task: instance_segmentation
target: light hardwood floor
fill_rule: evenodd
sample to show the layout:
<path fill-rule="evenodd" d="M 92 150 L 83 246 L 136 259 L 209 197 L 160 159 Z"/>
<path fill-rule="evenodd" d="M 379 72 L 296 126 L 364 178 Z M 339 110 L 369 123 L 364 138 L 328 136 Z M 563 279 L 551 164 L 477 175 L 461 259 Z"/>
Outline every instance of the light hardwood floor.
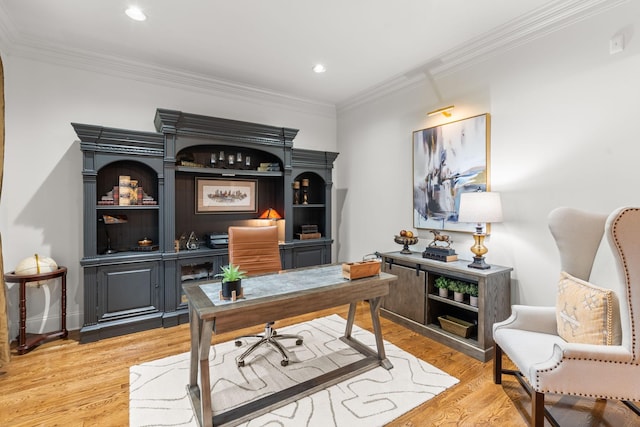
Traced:
<path fill-rule="evenodd" d="M 50 341 L 24 355 L 13 355 L 10 365 L 0 368 L 5 373 L 0 378 L 0 426 L 128 426 L 129 366 L 189 351 L 189 325 L 146 331 L 86 344 L 79 344 L 77 331 L 71 333 L 68 339 Z M 502 386 L 493 384 L 491 362 L 483 363 L 415 333 L 386 319 L 381 319 L 384 339 L 460 379 L 459 384 L 388 424 L 393 427 L 454 426 L 525 426 L 529 423 L 530 399 L 514 378 L 505 375 Z M 640 418 L 619 402 L 561 397 L 548 399 L 552 405 L 551 410 L 562 426 L 640 426 Z M 334 313 L 346 317 L 347 306 L 277 321 L 277 326 L 281 327 Z M 371 330 L 368 308 L 364 302 L 358 306 L 357 322 L 360 327 Z M 212 343 L 223 342 L 250 331 L 259 332 L 259 327 L 213 337 Z"/>

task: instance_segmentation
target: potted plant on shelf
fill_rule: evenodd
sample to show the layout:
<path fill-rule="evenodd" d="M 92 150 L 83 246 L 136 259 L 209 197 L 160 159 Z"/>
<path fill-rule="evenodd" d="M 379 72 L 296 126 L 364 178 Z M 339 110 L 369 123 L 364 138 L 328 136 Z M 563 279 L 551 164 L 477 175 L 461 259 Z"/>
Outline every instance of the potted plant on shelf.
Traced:
<path fill-rule="evenodd" d="M 215 274 L 215 277 L 222 277 L 221 288 L 221 293 L 223 298 L 228 299 L 232 298 L 235 292 L 236 297 L 241 295 L 241 279 L 246 277 L 246 272 L 239 269 L 241 267 L 231 264 L 221 267 L 222 273 Z"/>
<path fill-rule="evenodd" d="M 458 280 L 452 280 L 451 283 L 450 289 L 454 291 L 454 300 L 458 302 L 463 302 L 464 300 L 464 294 L 466 290 L 466 283 Z"/>
<path fill-rule="evenodd" d="M 442 276 L 440 276 L 435 279 L 434 284 L 435 287 L 438 288 L 439 292 L 439 296 L 442 297 L 447 298 L 449 293 L 449 280 Z"/>
<path fill-rule="evenodd" d="M 470 284 L 468 287 L 468 292 L 470 296 L 470 305 L 476 307 L 478 307 L 478 285 L 474 284 Z"/>

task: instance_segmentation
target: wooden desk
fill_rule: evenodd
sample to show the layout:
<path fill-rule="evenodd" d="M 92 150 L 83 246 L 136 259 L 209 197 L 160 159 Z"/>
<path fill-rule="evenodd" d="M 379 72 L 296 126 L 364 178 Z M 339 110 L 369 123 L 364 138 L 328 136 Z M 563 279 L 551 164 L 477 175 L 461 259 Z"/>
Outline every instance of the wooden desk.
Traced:
<path fill-rule="evenodd" d="M 343 278 L 341 264 L 291 270 L 243 279 L 242 284 L 245 298 L 234 302 L 220 301 L 219 296 L 220 283 L 188 284 L 183 286 L 189 302 L 191 344 L 190 375 L 187 390 L 199 425 L 204 426 L 244 422 L 307 395 L 379 366 L 389 369 L 393 366 L 386 357 L 379 319 L 379 310 L 382 298 L 389 293 L 390 284 L 397 276 L 385 273 L 352 281 Z M 364 359 L 306 382 L 213 417 L 210 387 L 209 353 L 211 345 L 211 334 L 231 331 L 280 319 L 338 306 L 350 303 L 345 333 L 341 340 L 366 356 Z M 376 342 L 377 353 L 351 336 L 357 301 L 368 300 Z"/>
<path fill-rule="evenodd" d="M 65 338 L 69 335 L 66 326 L 66 278 L 67 268 L 59 265 L 58 269 L 52 272 L 26 275 L 16 275 L 14 271 L 4 274 L 4 281 L 14 283 L 20 283 L 20 299 L 19 303 L 20 319 L 19 333 L 17 350 L 20 355 L 25 353 L 41 343 L 44 340 L 55 338 Z M 26 334 L 26 284 L 30 282 L 38 282 L 57 278 L 61 278 L 61 330 L 40 334 Z"/>

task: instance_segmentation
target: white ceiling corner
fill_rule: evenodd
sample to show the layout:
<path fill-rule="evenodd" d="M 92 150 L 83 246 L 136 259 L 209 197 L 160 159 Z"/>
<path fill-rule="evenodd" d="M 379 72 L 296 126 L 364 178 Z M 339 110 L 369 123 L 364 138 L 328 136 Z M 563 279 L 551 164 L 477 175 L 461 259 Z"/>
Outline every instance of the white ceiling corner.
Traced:
<path fill-rule="evenodd" d="M 130 23 L 119 8 L 124 4 L 110 0 L 93 0 L 89 3 L 72 0 L 3 0 L 0 4 L 0 51 L 7 55 L 15 55 L 66 66 L 224 96 L 289 107 L 296 110 L 335 117 L 336 111 L 345 110 L 397 90 L 417 84 L 426 78 L 436 79 L 543 36 L 578 21 L 616 6 L 629 0 L 531 0 L 505 3 L 501 0 L 448 0 L 404 0 L 389 7 L 387 0 L 327 0 L 317 5 L 303 7 L 295 0 L 244 0 L 243 4 L 218 0 L 137 0 L 138 5 L 148 10 L 149 19 L 142 26 Z M 327 61 L 328 71 L 321 76 L 313 75 L 310 67 L 319 60 Z M 450 31 L 447 38 L 440 37 L 442 31 Z"/>

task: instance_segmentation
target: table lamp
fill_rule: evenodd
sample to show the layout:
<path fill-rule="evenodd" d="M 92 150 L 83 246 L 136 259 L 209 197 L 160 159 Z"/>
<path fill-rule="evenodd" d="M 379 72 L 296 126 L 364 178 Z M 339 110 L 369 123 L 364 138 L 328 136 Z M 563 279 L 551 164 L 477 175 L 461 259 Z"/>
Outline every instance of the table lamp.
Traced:
<path fill-rule="evenodd" d="M 263 212 L 259 217 L 258 219 L 266 219 L 277 220 L 282 219 L 281 215 L 274 209 L 273 208 L 269 208 Z"/>
<path fill-rule="evenodd" d="M 128 219 L 126 215 L 103 215 L 102 220 L 105 225 L 105 232 L 107 240 L 107 248 L 104 254 L 113 254 L 118 252 L 117 250 L 112 248 L 111 243 L 111 238 L 109 232 L 109 226 L 116 224 L 120 224 L 127 223 Z"/>
<path fill-rule="evenodd" d="M 458 219 L 458 222 L 463 222 L 476 223 L 476 230 L 473 236 L 474 240 L 474 244 L 470 249 L 474 256 L 474 261 L 467 267 L 482 269 L 487 269 L 491 266 L 484 262 L 484 255 L 489 251 L 484 245 L 484 239 L 487 233 L 483 233 L 483 223 L 502 222 L 502 210 L 500 194 L 493 192 L 468 192 L 461 194 Z"/>
<path fill-rule="evenodd" d="M 270 223 L 277 226 L 278 230 L 278 241 L 285 241 L 285 221 L 279 213 L 274 209 L 270 207 L 261 214 L 257 219 L 264 220 L 269 220 L 269 224 Z"/>

